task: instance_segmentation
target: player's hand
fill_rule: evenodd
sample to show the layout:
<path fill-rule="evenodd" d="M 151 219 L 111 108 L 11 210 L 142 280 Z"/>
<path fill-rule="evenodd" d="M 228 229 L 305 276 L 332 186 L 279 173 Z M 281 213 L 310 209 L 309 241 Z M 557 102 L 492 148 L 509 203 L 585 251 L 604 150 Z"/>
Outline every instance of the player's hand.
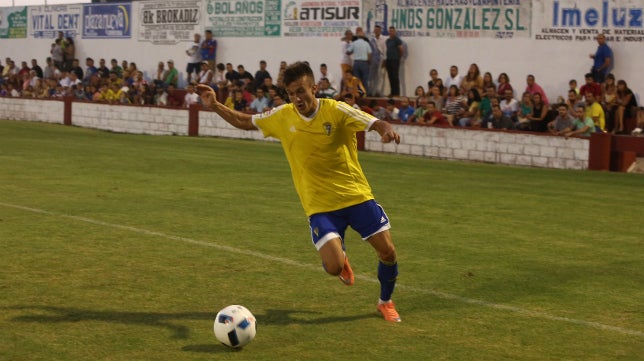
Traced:
<path fill-rule="evenodd" d="M 198 92 L 201 98 L 202 103 L 204 107 L 209 108 L 211 108 L 213 104 L 217 102 L 216 98 L 216 94 L 214 90 L 209 86 L 204 84 L 198 84 L 197 87 Z"/>
<path fill-rule="evenodd" d="M 389 143 L 394 140 L 396 144 L 400 144 L 400 139 L 401 139 L 399 134 L 391 129 L 383 134 L 381 138 L 382 142 L 385 143 Z"/>

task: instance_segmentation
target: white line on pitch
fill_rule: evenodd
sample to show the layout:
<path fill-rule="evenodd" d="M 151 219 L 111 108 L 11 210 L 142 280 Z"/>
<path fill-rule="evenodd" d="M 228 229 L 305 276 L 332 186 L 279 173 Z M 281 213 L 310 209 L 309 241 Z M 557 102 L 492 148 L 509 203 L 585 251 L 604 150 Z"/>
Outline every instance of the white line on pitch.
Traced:
<path fill-rule="evenodd" d="M 189 238 L 167 234 L 135 227 L 105 222 L 84 217 L 57 213 L 35 208 L 1 202 L 0 205 L 29 212 L 70 219 L 101 226 L 129 231 L 141 234 L 163 238 L 213 248 L 233 253 L 245 255 L 290 265 L 311 269 L 317 269 L 320 267 L 296 261 L 286 258 L 273 256 L 249 250 L 227 246 L 211 242 L 201 241 Z M 483 301 L 434 290 L 415 287 L 397 283 L 397 288 L 459 302 L 512 312 L 530 317 L 563 322 L 640 337 L 644 337 L 644 332 L 590 321 L 552 315 L 544 312 L 534 311 L 514 306 Z M 379 283 L 375 278 L 357 274 L 355 278 L 374 283 Z"/>

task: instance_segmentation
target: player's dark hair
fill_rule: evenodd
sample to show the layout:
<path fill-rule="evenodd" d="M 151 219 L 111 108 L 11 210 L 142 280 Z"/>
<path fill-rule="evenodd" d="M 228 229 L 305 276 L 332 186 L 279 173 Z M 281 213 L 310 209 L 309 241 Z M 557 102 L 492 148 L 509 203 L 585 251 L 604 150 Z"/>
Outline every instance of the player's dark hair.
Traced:
<path fill-rule="evenodd" d="M 313 82 L 314 80 L 314 76 L 312 71 L 309 65 L 303 62 L 298 61 L 290 65 L 285 69 L 284 74 L 284 82 L 285 86 L 287 86 L 301 78 L 305 76 L 309 76 Z"/>

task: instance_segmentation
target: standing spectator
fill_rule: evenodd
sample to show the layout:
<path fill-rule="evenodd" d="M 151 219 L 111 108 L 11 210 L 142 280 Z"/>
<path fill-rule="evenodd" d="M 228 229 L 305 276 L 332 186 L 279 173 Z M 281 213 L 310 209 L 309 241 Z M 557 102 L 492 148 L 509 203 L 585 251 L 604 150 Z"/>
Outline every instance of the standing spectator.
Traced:
<path fill-rule="evenodd" d="M 362 27 L 358 27 L 356 30 L 356 36 L 353 41 L 349 45 L 346 52 L 353 57 L 353 74 L 360 79 L 365 88 L 368 89 L 369 75 L 369 65 L 372 59 L 372 50 L 370 45 L 366 38 Z"/>
<path fill-rule="evenodd" d="M 386 56 L 386 41 L 384 36 L 382 36 L 382 27 L 379 25 L 375 25 L 373 33 L 368 39 L 372 49 L 372 60 L 369 69 L 369 87 L 367 88 L 369 96 L 382 96 L 384 87 L 383 70 L 382 65 Z"/>
<path fill-rule="evenodd" d="M 400 84 L 399 80 L 400 62 L 403 55 L 403 49 L 402 40 L 397 36 L 395 27 L 391 26 L 388 28 L 389 33 L 389 37 L 386 41 L 386 57 L 385 64 L 391 89 L 390 96 L 396 96 L 400 95 Z"/>
<path fill-rule="evenodd" d="M 191 83 L 193 72 L 195 75 L 197 80 L 199 80 L 199 75 L 198 75 L 203 68 L 201 63 L 202 61 L 200 49 L 201 45 L 201 34 L 195 33 L 193 37 L 193 42 L 188 44 L 186 51 L 188 58 L 186 70 L 187 74 L 187 83 Z M 209 69 L 214 70 L 214 66 Z M 209 63 L 206 61 L 207 65 Z"/>
<path fill-rule="evenodd" d="M 103 79 L 105 79 L 109 78 L 110 69 L 106 67 L 106 62 L 104 58 L 101 58 L 99 61 L 98 73 L 100 78 Z"/>
<path fill-rule="evenodd" d="M 454 85 L 460 90 L 462 82 L 463 82 L 463 77 L 459 73 L 458 67 L 456 65 L 452 65 L 449 72 L 450 74 L 447 78 L 444 84 L 448 91 L 451 86 Z"/>
<path fill-rule="evenodd" d="M 163 81 L 166 86 L 173 85 L 176 89 L 178 82 L 178 70 L 175 68 L 173 60 L 167 60 L 168 70 Z"/>
<path fill-rule="evenodd" d="M 266 78 L 271 78 L 270 73 L 266 70 L 267 66 L 267 62 L 264 60 L 260 60 L 259 65 L 259 70 L 256 71 L 254 78 L 254 88 L 257 89 L 263 86 Z"/>
<path fill-rule="evenodd" d="M 406 69 L 405 65 L 408 57 L 408 47 L 407 42 L 401 39 L 402 45 L 402 52 L 400 60 L 399 71 L 399 84 L 400 82 L 399 88 L 402 95 L 406 95 L 406 88 L 407 90 L 406 81 Z"/>
<path fill-rule="evenodd" d="M 345 74 L 347 70 L 351 71 L 353 67 L 352 59 L 348 50 L 350 45 L 353 40 L 353 34 L 351 30 L 346 30 L 344 37 L 341 38 L 342 42 L 342 54 L 340 63 L 341 69 L 341 74 Z"/>
<path fill-rule="evenodd" d="M 279 88 L 283 90 L 285 89 L 284 82 L 284 72 L 287 66 L 287 64 L 285 61 L 281 61 L 280 63 L 280 67 L 278 73 L 278 77 L 276 83 L 276 84 Z"/>
<path fill-rule="evenodd" d="M 606 39 L 604 34 L 599 34 L 596 38 L 598 45 L 598 47 L 595 54 L 590 54 L 590 56 L 593 60 L 593 65 L 591 71 L 592 76 L 597 83 L 603 83 L 607 74 L 612 70 L 614 62 L 612 49 L 606 44 Z"/>
<path fill-rule="evenodd" d="M 42 79 L 44 75 L 43 72 L 42 68 L 39 66 L 36 59 L 32 59 L 31 62 L 31 66 L 32 64 L 31 70 L 35 71 L 37 76 Z"/>
<path fill-rule="evenodd" d="M 216 64 L 216 58 L 217 42 L 214 38 L 211 30 L 205 30 L 205 38 L 201 45 L 201 53 L 200 51 L 202 61 L 207 61 L 210 68 L 214 71 Z"/>
<path fill-rule="evenodd" d="M 62 42 L 60 39 L 56 39 L 55 42 L 50 51 L 51 56 L 53 60 L 54 65 L 60 70 L 61 70 L 65 69 L 64 62 L 64 52 L 62 46 Z"/>
<path fill-rule="evenodd" d="M 71 69 L 73 65 L 73 62 L 75 59 L 76 48 L 75 47 L 74 41 L 71 37 L 67 37 L 65 41 L 65 44 L 63 49 L 64 53 L 64 61 L 65 65 L 64 65 L 67 70 Z M 82 75 L 78 77 L 80 78 L 78 79 L 82 79 Z"/>
<path fill-rule="evenodd" d="M 525 90 L 527 92 L 532 96 L 535 94 L 539 94 L 542 102 L 547 106 L 549 104 L 548 99 L 543 89 L 536 83 L 534 75 L 531 74 L 526 77 L 527 86 Z"/>

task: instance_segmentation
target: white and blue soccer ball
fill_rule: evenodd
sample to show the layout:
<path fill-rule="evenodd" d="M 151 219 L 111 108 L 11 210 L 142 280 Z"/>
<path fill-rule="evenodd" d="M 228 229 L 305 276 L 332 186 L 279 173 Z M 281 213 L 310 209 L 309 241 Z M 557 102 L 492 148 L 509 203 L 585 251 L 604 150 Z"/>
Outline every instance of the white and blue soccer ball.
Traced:
<path fill-rule="evenodd" d="M 252 341 L 256 334 L 256 320 L 252 313 L 246 307 L 239 305 L 230 305 L 219 311 L 214 322 L 214 332 L 218 341 L 227 346 L 234 348 L 240 348 L 246 345 Z"/>

